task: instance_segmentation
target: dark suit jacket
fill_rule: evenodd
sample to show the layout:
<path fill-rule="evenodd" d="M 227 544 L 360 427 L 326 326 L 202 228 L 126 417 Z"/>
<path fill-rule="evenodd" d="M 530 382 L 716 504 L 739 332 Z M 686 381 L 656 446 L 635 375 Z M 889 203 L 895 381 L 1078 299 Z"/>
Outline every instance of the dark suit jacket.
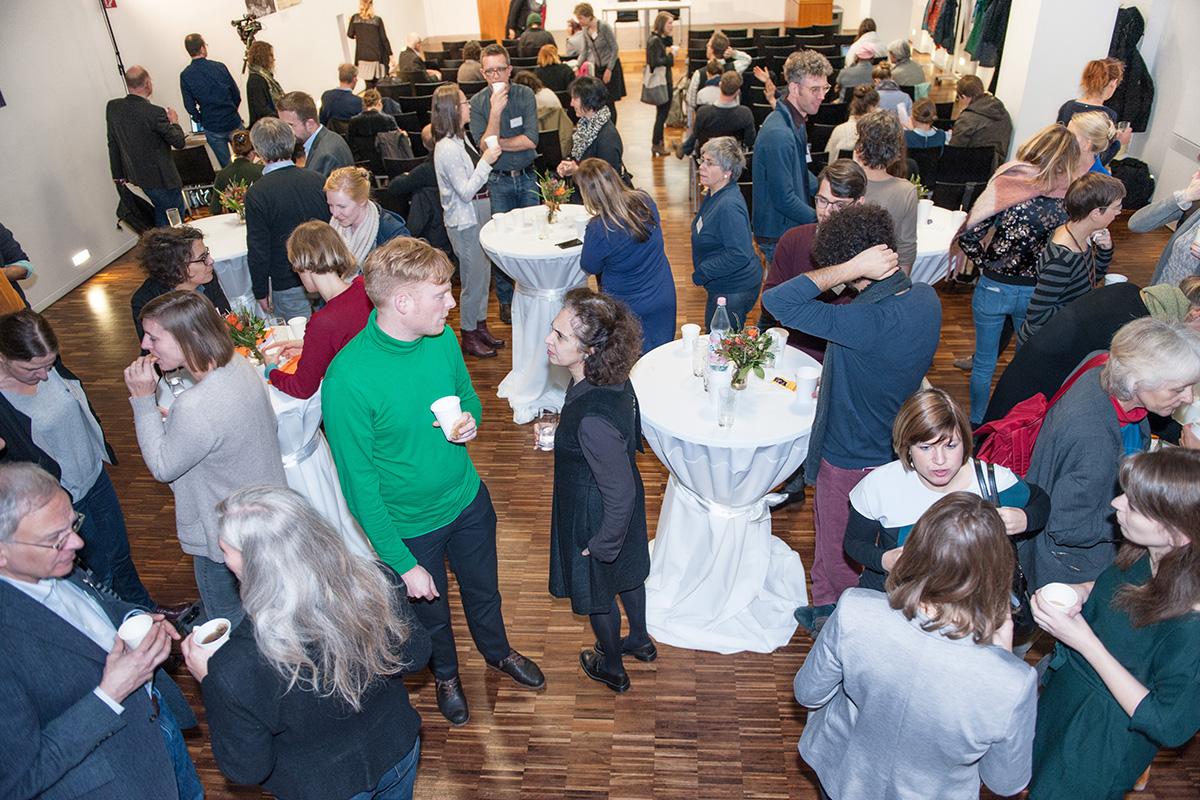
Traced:
<path fill-rule="evenodd" d="M 337 133 L 327 128 L 321 128 L 316 135 L 305 162 L 305 168 L 327 177 L 337 168 L 354 165 L 354 158 L 346 141 Z"/>
<path fill-rule="evenodd" d="M 107 653 L 62 618 L 8 583 L 0 580 L 0 635 L 6 644 L 0 650 L 0 694 L 4 699 L 4 722 L 0 727 L 0 796 L 12 800 L 37 797 L 49 800 L 84 797 L 90 800 L 173 799 L 178 797 L 173 768 L 148 694 L 139 688 L 122 701 L 124 712 L 118 716 L 93 692 L 102 677 Z M 155 675 L 154 684 L 182 727 L 194 727 L 196 720 L 178 688 L 161 669 Z M 88 588 L 73 574 L 69 579 L 97 600 L 116 626 L 134 606 Z"/>
<path fill-rule="evenodd" d="M 332 120 L 349 120 L 363 111 L 362 99 L 350 91 L 338 88 L 325 91 L 322 95 L 319 116 L 321 124 L 326 125 Z"/>
<path fill-rule="evenodd" d="M 286 239 L 298 225 L 309 220 L 329 221 L 330 215 L 324 191 L 324 177 L 315 171 L 288 166 L 265 174 L 248 189 L 246 196 L 246 209 L 248 264 L 254 295 L 258 300 L 268 297 L 269 279 L 275 289 L 291 289 L 301 284 L 292 270 L 286 254 Z M 322 131 L 329 135 L 340 138 L 328 131 Z"/>
<path fill-rule="evenodd" d="M 165 108 L 151 103 L 141 96 L 129 94 L 124 97 L 108 101 L 106 109 L 106 120 L 111 173 L 114 180 L 125 180 L 144 189 L 179 188 L 182 182 L 171 155 L 170 148 L 181 149 L 185 146 L 185 134 L 179 125 L 169 122 Z"/>

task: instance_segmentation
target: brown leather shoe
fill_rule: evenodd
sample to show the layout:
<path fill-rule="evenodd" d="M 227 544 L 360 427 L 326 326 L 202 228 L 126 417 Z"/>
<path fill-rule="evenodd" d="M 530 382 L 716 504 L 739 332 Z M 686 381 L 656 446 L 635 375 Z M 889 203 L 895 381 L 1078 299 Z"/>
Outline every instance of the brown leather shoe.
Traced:
<path fill-rule="evenodd" d="M 483 341 L 495 349 L 501 349 L 505 347 L 506 342 L 493 336 L 488 329 L 486 321 L 482 321 L 478 324 L 475 332 L 480 335 Z"/>
<path fill-rule="evenodd" d="M 464 353 L 471 355 L 478 358 L 491 358 L 497 355 L 496 350 L 489 345 L 480 335 L 478 331 L 471 331 L 463 330 L 461 333 L 461 347 Z"/>

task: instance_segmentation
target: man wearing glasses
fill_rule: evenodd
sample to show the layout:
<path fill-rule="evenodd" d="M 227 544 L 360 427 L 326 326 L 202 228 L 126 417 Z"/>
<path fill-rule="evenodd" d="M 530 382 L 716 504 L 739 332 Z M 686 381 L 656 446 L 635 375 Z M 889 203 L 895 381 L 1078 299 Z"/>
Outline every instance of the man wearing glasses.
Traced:
<path fill-rule="evenodd" d="M 753 161 L 753 214 L 752 225 L 758 245 L 769 266 L 781 236 L 793 226 L 815 222 L 816 217 L 812 204 L 816 183 L 807 166 L 811 160 L 805 126 L 807 117 L 817 112 L 828 90 L 832 68 L 825 56 L 810 50 L 791 53 L 783 67 L 786 90 L 764 122 L 757 136 Z"/>
<path fill-rule="evenodd" d="M 501 45 L 491 44 L 482 50 L 481 63 L 484 75 L 490 86 L 476 93 L 471 100 L 470 131 L 479 151 L 486 149 L 484 143 L 489 136 L 498 136 L 502 154 L 494 165 L 488 179 L 488 190 L 493 214 L 536 205 L 540 202 L 533 166 L 537 156 L 538 132 L 537 109 L 533 92 L 528 87 L 510 82 L 512 72 L 507 51 Z M 512 280 L 501 271 L 494 268 L 496 291 L 502 322 L 511 323 Z"/>
<path fill-rule="evenodd" d="M 55 478 L 41 468 L 29 463 L 0 464 L 0 633 L 5 643 L 0 655 L 0 691 L 5 699 L 5 724 L 0 727 L 0 797 L 85 796 L 99 800 L 139 797 L 193 800 L 204 794 L 176 720 L 191 728 L 197 722 L 178 688 L 160 668 L 179 634 L 159 615 L 137 648 L 130 648 L 116 636 L 117 626 L 136 608 L 90 586 L 74 567 L 74 557 L 83 544 L 79 534 L 83 519 Z"/>

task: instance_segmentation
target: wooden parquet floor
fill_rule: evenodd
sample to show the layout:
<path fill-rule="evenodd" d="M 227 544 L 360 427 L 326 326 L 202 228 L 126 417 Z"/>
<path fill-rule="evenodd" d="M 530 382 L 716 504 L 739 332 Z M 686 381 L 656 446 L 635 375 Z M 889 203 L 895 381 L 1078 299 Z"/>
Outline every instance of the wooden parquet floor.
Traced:
<path fill-rule="evenodd" d="M 725 656 L 661 646 L 656 663 L 629 662 L 633 690 L 619 696 L 581 675 L 576 654 L 593 641 L 586 621 L 547 593 L 551 455 L 533 450 L 531 429 L 513 424 L 507 404 L 496 397 L 497 385 L 510 368 L 511 348 L 492 360 L 468 362 L 484 406 L 483 425 L 471 452 L 494 497 L 499 520 L 499 572 L 510 639 L 519 650 L 540 662 L 548 678 L 544 693 L 527 693 L 487 669 L 469 640 L 454 587 L 452 605 L 472 719 L 466 727 L 452 730 L 436 710 L 433 685 L 425 675 L 411 678 L 412 700 L 424 718 L 422 753 L 415 795 L 422 800 L 514 800 L 518 798 L 603 798 L 671 800 L 804 800 L 817 797 L 813 776 L 795 749 L 806 716 L 793 700 L 791 683 L 811 644 L 803 634 L 775 653 Z M 82 377 L 121 461 L 111 470 L 128 520 L 135 560 L 147 585 L 162 603 L 196 598 L 190 559 L 182 555 L 174 535 L 172 493 L 148 475 L 138 451 L 121 371 L 138 353 L 127 301 L 142 277 L 126 257 L 98 274 L 46 311 L 62 343 L 64 361 Z M 639 70 L 629 69 L 630 95 L 618 108 L 626 161 L 638 184 L 652 193 L 660 207 L 679 300 L 679 322 L 703 322 L 704 293 L 691 284 L 687 164 L 672 157 L 650 159 L 651 108 L 637 102 Z M 951 359 L 972 352 L 970 294 L 942 291 L 944 315 L 942 339 L 930 378 L 965 403 L 967 375 L 952 367 Z M 1180 751 L 1165 751 L 1156 759 L 1144 800 L 1200 797 L 1200 750 L 1194 741 Z M 1149 277 L 1168 234 L 1129 235 L 1122 220 L 1115 225 L 1116 259 L 1112 269 L 1139 281 Z M 228 785 L 215 766 L 204 727 L 189 737 L 191 751 L 212 800 L 262 796 L 258 790 Z M 774 529 L 810 565 L 814 548 L 811 515 L 808 505 L 775 514 Z M 655 530 L 667 474 L 649 448 L 638 462 L 645 482 L 650 529 Z M 182 668 L 175 676 L 198 711 L 203 711 L 196 683 Z M 492 331 L 507 337 L 507 327 L 493 321 Z"/>

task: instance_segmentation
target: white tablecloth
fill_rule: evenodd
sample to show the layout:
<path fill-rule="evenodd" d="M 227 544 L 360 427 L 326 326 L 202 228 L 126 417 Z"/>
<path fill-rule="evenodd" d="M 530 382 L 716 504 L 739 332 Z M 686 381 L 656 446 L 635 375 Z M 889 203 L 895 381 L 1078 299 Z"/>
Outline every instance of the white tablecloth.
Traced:
<path fill-rule="evenodd" d="M 262 317 L 261 309 L 254 298 L 247 259 L 246 225 L 238 220 L 237 213 L 228 213 L 189 221 L 189 225 L 203 231 L 205 244 L 212 256 L 214 263 L 214 271 L 225 294 L 233 308 L 247 308 Z"/>
<path fill-rule="evenodd" d="M 946 278 L 949 265 L 949 248 L 955 234 L 965 218 L 965 212 L 958 211 L 954 212 L 937 206 L 932 206 L 929 223 L 923 226 L 918 223 L 918 249 L 916 261 L 911 272 L 912 281 L 934 284 Z"/>
<path fill-rule="evenodd" d="M 793 610 L 808 603 L 804 568 L 797 553 L 771 533 L 771 521 L 764 495 L 800 467 L 806 455 L 816 402 L 799 403 L 795 393 L 755 378 L 739 396 L 734 425 L 718 428 L 714 407 L 699 378 L 691 375 L 691 358 L 678 340 L 661 346 L 642 357 L 631 375 L 639 401 L 644 436 L 670 473 L 652 549 L 651 570 L 646 584 L 648 629 L 657 640 L 676 646 L 727 653 L 743 651 L 770 652 L 788 643 L 796 628 Z M 817 363 L 799 350 L 788 347 L 780 373 L 794 375 L 796 367 Z"/>
<path fill-rule="evenodd" d="M 561 410 L 569 377 L 565 368 L 549 365 L 544 340 L 568 290 L 586 283 L 587 277 L 580 267 L 581 246 L 560 249 L 556 244 L 581 237 L 578 224 L 589 219 L 583 206 L 567 205 L 560 208 L 559 221 L 549 227 L 543 239 L 535 225 L 508 228 L 510 214 L 529 222 L 537 215 L 545 216 L 546 210 L 539 206 L 495 215 L 480 231 L 480 243 L 489 258 L 514 280 L 516 285 L 512 308 L 513 368 L 500 384 L 497 395 L 509 400 L 515 422 L 521 424 L 532 421 L 542 409 Z"/>

